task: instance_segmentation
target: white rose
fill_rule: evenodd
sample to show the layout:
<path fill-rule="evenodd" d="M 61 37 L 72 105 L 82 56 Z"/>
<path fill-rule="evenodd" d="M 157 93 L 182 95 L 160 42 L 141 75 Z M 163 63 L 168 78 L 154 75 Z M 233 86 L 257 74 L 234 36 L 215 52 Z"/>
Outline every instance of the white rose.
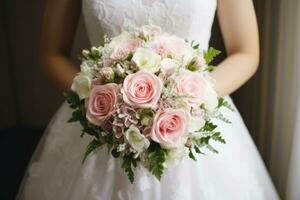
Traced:
<path fill-rule="evenodd" d="M 81 100 L 82 99 L 89 97 L 90 92 L 92 83 L 91 79 L 87 75 L 83 74 L 78 74 L 73 80 L 72 87 L 71 85 L 71 90 L 72 90 L 77 93 Z"/>
<path fill-rule="evenodd" d="M 201 116 L 192 116 L 190 120 L 189 128 L 189 132 L 193 133 L 194 132 L 199 130 L 204 126 L 205 122 L 204 118 Z"/>
<path fill-rule="evenodd" d="M 160 67 L 161 65 L 161 70 L 164 75 L 170 75 L 176 72 L 177 69 L 179 68 L 180 64 L 177 60 L 172 59 L 168 58 L 164 58 L 161 62 Z"/>
<path fill-rule="evenodd" d="M 152 73 L 156 73 L 160 69 L 160 65 L 161 57 L 153 51 L 149 50 L 151 49 L 142 48 L 138 48 L 136 52 L 134 54 L 132 59 L 139 68 L 140 70 L 144 70 Z"/>
<path fill-rule="evenodd" d="M 144 150 L 148 148 L 150 144 L 149 140 L 143 135 L 140 133 L 139 129 L 132 125 L 131 125 L 127 131 L 125 132 L 125 136 L 128 142 L 134 150 L 135 150 L 139 153 L 140 153 Z"/>

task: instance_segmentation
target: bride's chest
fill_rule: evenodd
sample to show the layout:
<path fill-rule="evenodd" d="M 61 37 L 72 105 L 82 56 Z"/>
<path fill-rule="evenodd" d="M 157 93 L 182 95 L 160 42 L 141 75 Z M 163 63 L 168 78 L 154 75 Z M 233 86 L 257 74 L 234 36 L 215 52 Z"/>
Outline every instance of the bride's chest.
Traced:
<path fill-rule="evenodd" d="M 211 18 L 214 14 L 216 4 L 216 0 L 83 0 L 84 8 L 100 20 L 107 22 L 105 23 L 118 24 L 124 21 L 124 19 L 134 20 L 134 22 L 138 24 L 150 20 L 161 25 L 166 25 L 175 23 L 178 24 L 183 25 L 186 23 L 190 24 L 192 21 L 199 20 L 203 21 L 208 19 L 207 18 Z"/>

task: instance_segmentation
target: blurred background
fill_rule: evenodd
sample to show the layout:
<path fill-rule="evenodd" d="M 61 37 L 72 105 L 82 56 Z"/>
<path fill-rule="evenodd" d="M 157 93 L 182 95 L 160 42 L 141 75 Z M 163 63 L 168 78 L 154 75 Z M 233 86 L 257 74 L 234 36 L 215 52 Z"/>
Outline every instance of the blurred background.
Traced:
<path fill-rule="evenodd" d="M 254 77 L 245 85 L 232 95 L 237 105 L 270 173 L 276 187 L 282 199 L 295 200 L 300 198 L 300 192 L 298 188 L 300 183 L 300 97 L 298 99 L 300 74 L 300 53 L 300 0 L 254 0 L 260 29 L 261 51 L 261 57 L 260 68 Z M 1 177 L 0 181 L 1 187 L 0 199 L 14 199 L 27 164 L 39 140 L 51 117 L 63 102 L 62 92 L 55 88 L 53 84 L 46 78 L 38 61 L 38 43 L 43 12 L 43 0 L 0 0 L 0 75 L 0 143 Z M 79 24 L 72 55 L 74 62 L 77 62 L 77 56 L 82 48 L 88 48 L 89 44 L 82 19 Z M 217 21 L 213 26 L 211 44 L 224 52 L 224 48 Z M 225 57 L 225 53 L 218 59 L 220 60 Z"/>

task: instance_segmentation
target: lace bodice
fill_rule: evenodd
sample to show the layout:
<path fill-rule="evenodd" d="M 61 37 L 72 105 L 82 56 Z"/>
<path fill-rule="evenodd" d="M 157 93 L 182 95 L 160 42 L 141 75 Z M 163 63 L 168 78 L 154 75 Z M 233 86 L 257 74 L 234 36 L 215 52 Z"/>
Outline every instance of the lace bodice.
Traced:
<path fill-rule="evenodd" d="M 90 40 L 92 45 L 98 45 L 102 43 L 104 34 L 111 36 L 117 35 L 121 30 L 124 23 L 129 20 L 138 26 L 146 23 L 150 20 L 154 24 L 161 26 L 163 30 L 189 40 L 194 40 L 200 43 L 201 48 L 206 49 L 210 38 L 211 28 L 213 21 L 217 2 L 214 0 L 83 0 L 83 13 L 85 18 L 85 22 Z"/>

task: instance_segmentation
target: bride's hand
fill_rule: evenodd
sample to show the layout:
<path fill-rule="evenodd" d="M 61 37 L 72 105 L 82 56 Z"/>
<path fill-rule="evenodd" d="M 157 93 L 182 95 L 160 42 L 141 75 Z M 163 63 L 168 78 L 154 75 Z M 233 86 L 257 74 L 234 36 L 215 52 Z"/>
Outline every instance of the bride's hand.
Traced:
<path fill-rule="evenodd" d="M 237 89 L 242 85 L 256 72 L 259 61 L 259 43 L 257 23 L 253 4 L 251 0 L 218 0 L 218 7 L 217 12 L 228 57 L 212 72 L 212 76 L 216 81 L 216 88 L 220 96 L 228 95 Z"/>
<path fill-rule="evenodd" d="M 46 72 L 55 82 L 61 89 L 65 90 L 69 90 L 74 76 L 75 76 L 78 70 L 74 65 L 69 58 L 74 36 L 76 31 L 79 15 L 80 17 L 81 4 L 81 0 L 46 0 L 41 37 L 40 52 L 40 60 L 42 65 Z"/>

